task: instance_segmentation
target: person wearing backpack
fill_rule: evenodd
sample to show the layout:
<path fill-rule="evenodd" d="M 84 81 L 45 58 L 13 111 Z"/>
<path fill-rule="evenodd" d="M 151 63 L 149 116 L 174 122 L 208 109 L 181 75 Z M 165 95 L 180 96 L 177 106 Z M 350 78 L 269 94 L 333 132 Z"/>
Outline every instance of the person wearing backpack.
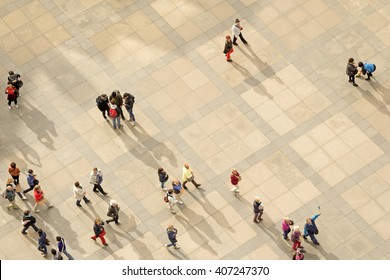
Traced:
<path fill-rule="evenodd" d="M 113 218 L 105 221 L 108 225 L 111 222 L 115 222 L 115 224 L 119 224 L 119 210 L 120 208 L 118 204 L 115 200 L 111 200 L 110 203 L 110 205 L 108 209 L 107 216 Z"/>
<path fill-rule="evenodd" d="M 124 117 L 122 108 L 123 104 L 123 99 L 121 95 L 119 90 L 114 90 L 110 96 L 110 102 L 114 99 L 118 108 L 119 108 L 120 114 L 120 115 L 124 121 L 125 119 L 125 117 Z"/>
<path fill-rule="evenodd" d="M 134 127 L 136 124 L 135 117 L 133 111 L 133 107 L 135 102 L 135 98 L 132 94 L 128 93 L 126 93 L 124 94 L 124 98 L 125 102 L 124 103 L 125 107 L 129 114 L 130 119 L 129 120 Z"/>
<path fill-rule="evenodd" d="M 183 189 L 183 188 L 179 180 L 176 179 L 172 181 L 172 185 L 173 191 L 175 195 L 176 200 L 178 204 L 182 204 L 185 203 L 181 200 L 181 196 Z"/>
<path fill-rule="evenodd" d="M 5 90 L 5 94 L 7 94 L 8 106 L 10 110 L 12 109 L 11 104 L 11 102 L 14 102 L 16 108 L 20 108 L 19 107 L 17 103 L 17 99 L 19 95 L 19 92 L 16 87 L 13 86 L 11 82 L 8 82 L 8 84 Z"/>
<path fill-rule="evenodd" d="M 32 169 L 29 169 L 28 172 L 27 179 L 27 183 L 29 186 L 30 187 L 22 192 L 25 194 L 29 192 L 34 189 L 35 186 L 39 184 L 39 180 L 37 178 L 36 180 L 36 175 Z"/>
<path fill-rule="evenodd" d="M 67 251 L 67 249 L 64 238 L 60 237 L 62 236 L 57 236 L 56 239 L 58 248 L 58 252 L 61 254 L 64 253 L 62 254 L 66 255 L 69 260 L 74 260 L 74 259 Z"/>
<path fill-rule="evenodd" d="M 104 191 L 101 185 L 103 180 L 102 170 L 95 167 L 92 171 L 90 175 L 90 184 L 92 184 L 94 185 L 93 190 L 93 192 L 99 192 L 103 194 L 103 195 L 107 195 L 108 193 Z"/>
<path fill-rule="evenodd" d="M 18 209 L 20 208 L 16 205 L 15 200 L 16 195 L 12 185 L 7 183 L 6 188 L 2 196 L 3 196 L 3 198 L 8 200 L 10 203 L 7 207 L 8 211 L 12 206 L 13 208 L 14 209 Z"/>
<path fill-rule="evenodd" d="M 169 179 L 169 175 L 165 172 L 163 168 L 158 168 L 158 172 L 159 180 L 161 184 L 161 187 L 163 191 L 166 191 L 167 189 L 164 185 L 168 180 Z"/>
<path fill-rule="evenodd" d="M 29 210 L 25 210 L 23 214 L 22 219 L 21 221 L 23 226 L 23 230 L 20 232 L 23 234 L 27 234 L 27 230 L 30 226 L 36 231 L 34 232 L 38 232 L 39 228 L 35 225 L 36 221 L 36 218 L 33 216 L 32 215 Z"/>
<path fill-rule="evenodd" d="M 169 208 L 172 214 L 176 214 L 176 211 L 172 208 L 175 206 L 177 202 L 173 195 L 173 189 L 169 189 L 167 193 L 164 197 L 164 203 L 165 201 L 168 205 L 168 210 Z"/>
<path fill-rule="evenodd" d="M 120 107 L 115 104 L 117 104 L 115 99 L 111 99 L 110 102 L 110 108 L 109 113 L 111 120 L 112 118 L 113 124 L 113 128 L 116 129 L 121 127 L 122 126 L 121 124 L 120 117 L 121 111 Z"/>
<path fill-rule="evenodd" d="M 101 111 L 104 118 L 104 119 L 108 121 L 106 114 L 106 112 L 109 117 L 109 103 L 108 98 L 106 94 L 102 94 L 96 98 L 96 104 L 99 110 Z"/>

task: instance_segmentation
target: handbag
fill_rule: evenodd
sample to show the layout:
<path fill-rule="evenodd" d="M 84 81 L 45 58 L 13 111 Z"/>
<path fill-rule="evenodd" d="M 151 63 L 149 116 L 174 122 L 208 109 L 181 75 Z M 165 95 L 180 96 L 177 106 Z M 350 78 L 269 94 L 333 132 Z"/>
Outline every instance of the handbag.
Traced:
<path fill-rule="evenodd" d="M 49 246 L 50 244 L 50 240 L 46 239 L 45 242 L 46 246 Z"/>

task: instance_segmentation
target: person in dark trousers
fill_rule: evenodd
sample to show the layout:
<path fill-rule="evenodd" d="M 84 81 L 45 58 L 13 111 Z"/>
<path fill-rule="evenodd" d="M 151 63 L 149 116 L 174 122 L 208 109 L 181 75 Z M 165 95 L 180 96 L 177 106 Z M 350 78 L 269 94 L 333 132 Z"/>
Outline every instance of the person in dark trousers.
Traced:
<path fill-rule="evenodd" d="M 21 184 L 15 184 L 15 180 L 11 178 L 9 178 L 8 180 L 7 178 L 7 183 L 5 184 L 10 185 L 13 187 L 13 188 L 16 194 L 23 200 L 27 200 L 27 199 L 24 195 L 24 193 L 21 188 L 20 185 Z"/>
<path fill-rule="evenodd" d="M 169 175 L 165 172 L 163 168 L 158 168 L 158 172 L 159 180 L 161 184 L 161 187 L 163 191 L 166 191 L 167 189 L 164 185 L 168 180 L 169 179 Z"/>
<path fill-rule="evenodd" d="M 11 102 L 14 102 L 16 108 L 20 108 L 19 107 L 17 103 L 17 99 L 19 96 L 19 92 L 16 87 L 14 87 L 9 81 L 5 91 L 6 96 L 7 94 L 8 106 L 10 110 L 12 109 L 11 104 Z"/>
<path fill-rule="evenodd" d="M 90 238 L 94 240 L 95 242 L 97 238 L 100 238 L 101 241 L 104 246 L 108 246 L 108 245 L 104 237 L 106 233 L 106 232 L 103 226 L 105 224 L 99 219 L 95 219 L 93 228 L 94 232 L 95 235 Z"/>
<path fill-rule="evenodd" d="M 73 190 L 75 198 L 76 198 L 76 204 L 78 207 L 82 207 L 81 203 L 80 205 L 81 200 L 84 200 L 85 203 L 89 203 L 90 201 L 86 196 L 86 192 L 80 184 L 79 182 L 75 182 Z"/>
<path fill-rule="evenodd" d="M 263 220 L 262 218 L 261 218 L 263 214 L 264 208 L 260 199 L 258 196 L 256 196 L 253 203 L 254 218 L 253 221 L 255 223 L 257 223 Z"/>
<path fill-rule="evenodd" d="M 61 254 L 67 255 L 65 256 L 70 260 L 74 260 L 74 259 L 67 251 L 67 249 L 64 238 L 60 237 L 62 236 L 57 236 L 56 239 L 58 248 L 58 252 Z"/>
<path fill-rule="evenodd" d="M 20 208 L 16 205 L 15 199 L 16 195 L 13 187 L 11 184 L 7 184 L 6 187 L 6 188 L 2 195 L 4 199 L 8 200 L 10 203 L 10 204 L 6 206 L 8 210 L 12 207 L 12 208 L 16 210 Z"/>
<path fill-rule="evenodd" d="M 119 210 L 120 208 L 118 204 L 115 200 L 111 200 L 110 203 L 110 205 L 108 209 L 107 216 L 113 218 L 105 221 L 108 225 L 111 222 L 115 222 L 115 224 L 119 224 Z"/>
<path fill-rule="evenodd" d="M 117 104 L 115 99 L 111 99 L 109 104 L 110 108 L 109 110 L 110 114 L 109 113 L 111 120 L 112 118 L 113 128 L 115 129 L 120 128 L 122 127 L 120 119 L 121 109 L 120 107 L 115 104 Z"/>
<path fill-rule="evenodd" d="M 294 225 L 294 222 L 288 217 L 284 217 L 282 221 L 282 226 L 283 236 L 285 240 L 288 240 L 288 235 L 291 231 L 291 227 L 290 226 Z"/>
<path fill-rule="evenodd" d="M 357 77 L 360 73 L 364 75 L 367 74 L 367 76 L 366 80 L 370 80 L 373 72 L 376 70 L 376 66 L 375 64 L 365 63 L 360 62 L 359 61 L 358 66 L 361 67 L 361 71 L 356 75 Z"/>
<path fill-rule="evenodd" d="M 10 82 L 19 92 L 19 90 L 23 85 L 23 83 L 20 78 L 22 77 L 18 74 L 13 72 L 14 71 L 9 71 L 8 82 Z"/>
<path fill-rule="evenodd" d="M 320 245 L 315 236 L 316 235 L 319 233 L 318 229 L 316 225 L 315 220 L 322 214 L 319 214 L 321 213 L 313 215 L 311 218 L 307 218 L 306 221 L 306 223 L 304 227 L 304 233 L 303 237 L 306 241 L 307 240 L 307 236 L 310 236 L 310 238 L 315 245 Z"/>
<path fill-rule="evenodd" d="M 225 54 L 226 58 L 226 59 L 228 62 L 232 62 L 232 60 L 230 56 L 234 51 L 233 46 L 233 42 L 232 44 L 231 37 L 228 35 L 227 34 L 226 39 L 223 53 Z"/>
<path fill-rule="evenodd" d="M 346 69 L 346 73 L 349 77 L 349 82 L 353 84 L 353 86 L 357 87 L 358 86 L 355 82 L 355 76 L 358 72 L 356 64 L 355 65 L 354 60 L 353 58 L 349 58 Z"/>
<path fill-rule="evenodd" d="M 189 189 L 186 187 L 186 183 L 189 182 L 190 182 L 197 188 L 198 188 L 202 185 L 200 184 L 199 184 L 194 180 L 194 176 L 193 171 L 189 165 L 188 163 L 184 163 L 183 167 L 182 168 L 182 179 L 183 185 L 182 185 L 184 189 Z"/>
<path fill-rule="evenodd" d="M 21 221 L 23 226 L 23 230 L 20 232 L 23 234 L 27 234 L 27 230 L 30 226 L 36 231 L 34 232 L 38 232 L 39 228 L 35 225 L 36 221 L 36 218 L 31 214 L 29 210 L 25 210 L 22 217 Z"/>
<path fill-rule="evenodd" d="M 108 119 L 107 117 L 109 114 L 109 102 L 108 98 L 106 94 L 102 94 L 96 98 L 96 103 L 99 110 L 101 111 L 104 118 L 105 119 L 108 121 Z M 107 115 L 106 114 L 107 112 Z"/>
<path fill-rule="evenodd" d="M 173 247 L 176 249 L 180 249 L 180 247 L 181 246 L 177 245 L 177 239 L 176 239 L 178 231 L 177 230 L 173 225 L 170 225 L 166 230 L 170 243 L 168 243 L 163 246 L 168 247 L 174 246 Z"/>
<path fill-rule="evenodd" d="M 245 44 L 249 43 L 244 39 L 241 30 L 242 32 L 243 28 L 240 24 L 240 20 L 238 19 L 236 19 L 234 25 L 232 26 L 233 44 L 235 45 L 239 45 L 236 42 L 238 37 L 240 37 L 241 41 Z"/>
<path fill-rule="evenodd" d="M 38 242 L 38 250 L 41 251 L 42 255 L 47 255 L 47 237 L 45 232 L 41 229 L 39 229 L 38 232 L 38 237 L 39 235 Z"/>
<path fill-rule="evenodd" d="M 94 185 L 93 190 L 93 192 L 99 192 L 103 194 L 103 195 L 107 195 L 108 193 L 104 191 L 101 185 L 103 180 L 102 170 L 95 167 L 92 171 L 90 175 L 90 184 L 92 184 Z"/>
<path fill-rule="evenodd" d="M 24 195 L 25 194 L 33 190 L 36 185 L 39 185 L 39 181 L 36 177 L 36 175 L 32 169 L 29 169 L 28 172 L 27 179 L 27 183 L 29 187 L 29 188 L 23 191 Z"/>
<path fill-rule="evenodd" d="M 124 105 L 126 109 L 129 114 L 129 120 L 134 127 L 136 124 L 135 115 L 134 117 L 133 108 L 135 102 L 135 98 L 132 94 L 128 93 L 125 93 L 124 96 Z"/>
<path fill-rule="evenodd" d="M 110 96 L 109 100 L 110 100 L 111 104 L 113 99 L 115 100 L 115 103 L 118 108 L 120 112 L 120 115 L 124 121 L 125 119 L 125 117 L 124 117 L 122 108 L 123 104 L 123 99 L 119 91 L 120 90 L 114 90 Z"/>

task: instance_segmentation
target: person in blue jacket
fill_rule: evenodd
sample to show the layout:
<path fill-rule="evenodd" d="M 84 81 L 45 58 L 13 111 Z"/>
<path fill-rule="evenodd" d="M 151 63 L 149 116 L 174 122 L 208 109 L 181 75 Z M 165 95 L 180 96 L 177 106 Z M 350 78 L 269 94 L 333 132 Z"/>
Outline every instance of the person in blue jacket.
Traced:
<path fill-rule="evenodd" d="M 315 223 L 315 220 L 321 215 L 320 213 L 312 216 L 312 218 L 308 218 L 306 219 L 306 223 L 304 227 L 304 233 L 303 237 L 306 241 L 307 240 L 307 236 L 311 236 L 310 237 L 312 241 L 315 245 L 319 245 L 320 244 L 317 240 L 315 236 L 316 235 L 319 233 L 318 229 Z"/>
<path fill-rule="evenodd" d="M 360 62 L 359 61 L 358 66 L 361 67 L 361 72 L 364 76 L 367 73 L 368 78 L 367 76 L 366 80 L 370 80 L 370 78 L 372 75 L 372 73 L 376 70 L 376 66 L 375 64 L 365 63 Z"/>
<path fill-rule="evenodd" d="M 175 229 L 173 225 L 169 225 L 167 229 L 166 231 L 167 231 L 168 238 L 171 243 L 168 243 L 163 246 L 168 247 L 169 247 L 173 246 L 175 249 L 179 249 L 180 247 L 181 246 L 177 245 L 177 238 L 176 240 L 177 232 L 178 232 L 176 228 Z"/>
<path fill-rule="evenodd" d="M 39 229 L 38 232 L 38 237 L 39 235 L 38 242 L 38 249 L 45 257 L 47 254 L 47 240 L 46 233 L 41 229 Z"/>

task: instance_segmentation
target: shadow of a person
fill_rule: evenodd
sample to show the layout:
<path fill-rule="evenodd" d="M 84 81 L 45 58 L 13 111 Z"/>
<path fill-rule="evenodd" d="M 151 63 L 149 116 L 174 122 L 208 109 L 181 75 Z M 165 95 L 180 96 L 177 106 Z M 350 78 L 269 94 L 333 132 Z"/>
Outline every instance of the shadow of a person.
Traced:
<path fill-rule="evenodd" d="M 381 84 L 376 80 L 376 82 L 371 82 L 370 84 L 375 91 L 382 96 L 383 101 L 384 105 L 389 105 L 390 103 L 390 89 Z"/>
<path fill-rule="evenodd" d="M 382 113 L 386 115 L 390 115 L 390 111 L 389 110 L 384 103 L 375 97 L 375 95 L 371 94 L 372 93 L 367 90 L 365 90 L 360 87 L 358 87 L 358 89 L 361 93 L 364 98 L 370 103 L 374 106 Z"/>

